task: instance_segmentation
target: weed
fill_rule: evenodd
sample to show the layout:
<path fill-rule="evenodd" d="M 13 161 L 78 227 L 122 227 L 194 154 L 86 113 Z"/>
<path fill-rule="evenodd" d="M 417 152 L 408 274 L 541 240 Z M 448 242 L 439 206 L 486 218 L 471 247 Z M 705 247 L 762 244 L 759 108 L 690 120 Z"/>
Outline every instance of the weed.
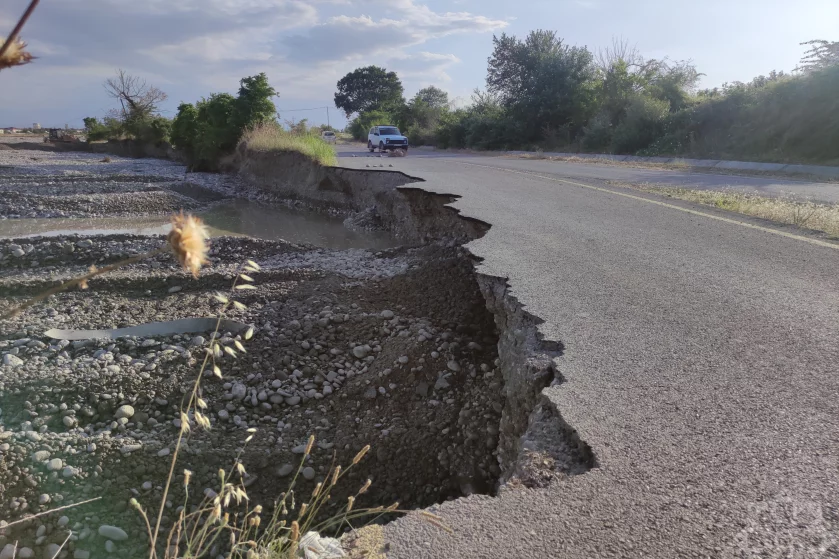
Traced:
<path fill-rule="evenodd" d="M 839 236 L 839 204 L 831 204 L 797 200 L 786 197 L 768 197 L 755 194 L 729 190 L 713 191 L 653 185 L 646 183 L 639 184 L 609 183 L 618 186 L 627 186 L 644 191 L 710 206 L 720 209 L 826 233 L 833 237 Z"/>
<path fill-rule="evenodd" d="M 291 133 L 274 124 L 263 124 L 246 131 L 243 136 L 241 142 L 246 143 L 248 148 L 261 151 L 295 151 L 307 156 L 324 166 L 332 166 L 336 164 L 337 160 L 334 148 L 319 137 L 311 134 L 299 134 Z"/>

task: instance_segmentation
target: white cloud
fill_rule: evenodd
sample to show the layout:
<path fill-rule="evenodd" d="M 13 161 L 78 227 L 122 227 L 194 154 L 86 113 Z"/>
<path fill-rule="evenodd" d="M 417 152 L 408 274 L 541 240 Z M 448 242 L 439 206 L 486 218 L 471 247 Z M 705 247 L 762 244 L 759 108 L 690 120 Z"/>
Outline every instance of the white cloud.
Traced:
<path fill-rule="evenodd" d="M 168 91 L 171 102 L 165 107 L 170 115 L 178 101 L 191 101 L 215 91 L 235 91 L 241 77 L 265 71 L 284 99 L 331 99 L 337 80 L 358 65 L 379 64 L 397 71 L 409 90 L 433 83 L 440 84 L 450 81 L 449 69 L 460 61 L 455 55 L 430 52 L 435 39 L 455 34 L 482 33 L 503 29 L 509 22 L 464 11 L 435 11 L 416 0 L 390 0 L 381 3 L 356 0 L 131 0 L 63 0 L 41 4 L 23 32 L 37 61 L 14 72 L 15 82 L 4 87 L 4 103 L 0 105 L 0 119 L 9 125 L 44 119 L 46 109 L 59 119 L 102 114 L 110 102 L 100 84 L 119 67 Z M 16 20 L 30 0 L 0 0 L 0 22 Z M 59 78 L 63 93 L 60 102 L 47 103 L 45 96 L 31 92 L 52 90 L 44 85 Z"/>
<path fill-rule="evenodd" d="M 314 62 L 357 59 L 365 56 L 390 52 L 421 44 L 433 39 L 457 33 L 482 32 L 492 31 L 504 28 L 507 22 L 465 12 L 435 12 L 426 6 L 418 4 L 413 0 L 394 0 L 385 5 L 382 11 L 393 17 L 384 17 L 378 20 L 366 15 L 353 16 L 341 15 L 330 18 L 324 23 L 315 26 L 306 34 L 293 35 L 282 39 L 281 44 L 285 47 L 284 54 L 291 60 Z"/>

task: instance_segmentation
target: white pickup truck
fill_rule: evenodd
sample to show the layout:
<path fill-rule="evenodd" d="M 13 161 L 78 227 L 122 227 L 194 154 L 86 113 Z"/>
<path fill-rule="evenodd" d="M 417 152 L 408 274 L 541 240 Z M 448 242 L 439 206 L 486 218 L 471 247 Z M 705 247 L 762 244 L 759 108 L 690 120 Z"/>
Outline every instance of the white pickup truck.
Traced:
<path fill-rule="evenodd" d="M 377 147 L 381 152 L 390 151 L 397 149 L 401 149 L 407 152 L 408 148 L 408 138 L 402 135 L 397 127 L 389 125 L 379 125 L 371 128 L 368 135 L 368 148 L 370 152 L 374 152 Z"/>
<path fill-rule="evenodd" d="M 323 131 L 321 136 L 323 140 L 327 143 L 332 144 L 336 143 L 336 136 L 334 132 L 330 131 L 326 130 L 328 131 Z"/>

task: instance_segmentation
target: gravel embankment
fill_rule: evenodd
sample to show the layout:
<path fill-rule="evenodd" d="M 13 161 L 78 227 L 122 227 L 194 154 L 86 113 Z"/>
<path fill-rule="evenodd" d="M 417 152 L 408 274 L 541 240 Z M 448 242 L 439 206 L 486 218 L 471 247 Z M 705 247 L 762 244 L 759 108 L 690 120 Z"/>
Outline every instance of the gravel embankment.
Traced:
<path fill-rule="evenodd" d="M 214 238 L 210 264 L 196 280 L 179 269 L 170 255 L 162 254 L 92 281 L 88 289 L 63 292 L 0 325 L 0 548 L 17 543 L 19 557 L 49 555 L 73 531 L 62 557 L 143 557 L 148 551 L 142 519 L 127 503 L 134 496 L 150 511 L 158 507 L 179 428 L 181 406 L 212 338 L 209 333 L 110 340 L 57 340 L 43 336 L 48 329 L 104 329 L 191 317 L 213 317 L 220 307 L 211 294 L 229 289 L 238 266 L 247 258 L 261 263 L 255 290 L 234 293 L 248 309 L 229 311 L 228 317 L 256 328 L 250 342 L 222 331 L 221 342 L 245 342 L 248 353 L 218 359 L 224 378 L 206 377 L 202 389 L 212 430 L 194 430 L 185 443 L 164 520 L 171 522 L 183 502 L 183 468 L 194 471 L 191 505 L 218 488 L 217 470 L 229 467 L 242 448 L 251 504 L 261 503 L 270 516 L 272 503 L 286 486 L 310 433 L 317 436 L 316 448 L 304 466 L 301 494 L 309 493 L 334 461 L 345 464 L 367 443 L 374 449 L 332 498 L 340 503 L 369 477 L 375 482 L 360 506 L 387 505 L 398 499 L 404 507 L 428 505 L 462 494 L 490 491 L 499 473 L 495 455 L 503 389 L 496 356 L 497 334 L 465 255 L 458 249 L 437 247 L 337 251 L 248 238 Z M 183 172 L 167 162 L 112 159 L 106 182 L 89 154 L 48 153 L 47 163 L 23 161 L 13 150 L 3 150 L 0 189 L 27 201 L 0 207 L 4 218 L 35 212 L 68 211 L 88 215 L 165 207 L 144 205 L 148 195 L 181 195 L 153 189 Z M 100 266 L 160 247 L 164 237 L 109 235 L 0 240 L 0 313 L 94 264 Z M 4 523 L 96 496 L 103 500 L 3 530 Z M 81 196 L 120 200 L 105 210 L 94 198 L 90 213 L 63 201 Z M 31 194 L 35 183 L 43 184 L 44 196 L 57 205 L 38 209 Z M 219 190 L 221 178 L 208 177 L 206 187 Z M 248 428 L 257 428 L 257 436 L 245 447 Z M 69 170 L 84 172 L 85 181 L 64 173 Z"/>

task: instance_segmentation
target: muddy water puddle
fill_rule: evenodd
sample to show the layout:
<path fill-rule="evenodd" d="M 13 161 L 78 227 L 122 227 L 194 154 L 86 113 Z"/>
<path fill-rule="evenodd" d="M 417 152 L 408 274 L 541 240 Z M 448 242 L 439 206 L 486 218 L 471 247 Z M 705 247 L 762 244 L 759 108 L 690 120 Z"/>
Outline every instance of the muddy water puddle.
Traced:
<path fill-rule="evenodd" d="M 388 233 L 351 230 L 345 227 L 341 218 L 269 204 L 240 199 L 216 204 L 200 214 L 209 227 L 212 236 L 248 236 L 271 240 L 284 240 L 295 243 L 304 243 L 331 249 L 344 249 L 357 248 L 382 249 L 396 246 L 400 243 Z M 41 218 L 0 220 L 0 238 L 13 238 L 41 236 L 127 234 L 149 235 L 166 234 L 169 230 L 169 219 L 165 216 L 128 216 L 124 217 L 90 218 Z"/>

